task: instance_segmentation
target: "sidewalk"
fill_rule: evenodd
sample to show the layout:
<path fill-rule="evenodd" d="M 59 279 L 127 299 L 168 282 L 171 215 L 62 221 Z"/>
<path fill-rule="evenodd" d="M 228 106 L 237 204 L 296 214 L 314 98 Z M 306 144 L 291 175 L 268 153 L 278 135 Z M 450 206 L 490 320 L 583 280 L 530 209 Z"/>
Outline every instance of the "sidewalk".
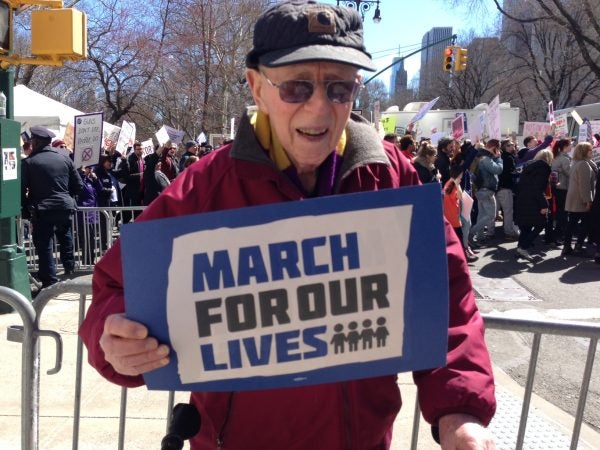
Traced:
<path fill-rule="evenodd" d="M 45 373 L 54 365 L 55 350 L 52 339 L 42 338 L 41 353 L 39 450 L 65 449 L 71 447 L 73 424 L 74 384 L 78 308 L 77 295 L 64 295 L 60 298 L 68 301 L 53 301 L 47 307 L 41 319 L 41 328 L 55 330 L 62 335 L 64 350 L 63 367 L 59 373 L 51 376 Z M 88 365 L 84 363 L 79 449 L 116 449 L 118 440 L 120 388 L 105 381 Z M 11 325 L 21 325 L 20 318 L 15 313 L 0 316 L 0 352 L 2 359 L 0 378 L 3 382 L 0 400 L 0 449 L 20 449 L 20 394 L 21 344 L 6 341 L 6 328 Z M 128 415 L 125 434 L 125 449 L 147 449 L 158 448 L 166 429 L 167 393 L 150 391 L 141 388 L 129 390 L 127 407 Z M 573 418 L 535 395 L 532 400 L 524 449 L 569 449 Z M 515 448 L 523 389 L 499 368 L 494 366 L 497 386 L 498 411 L 490 428 L 496 439 L 498 450 L 511 450 Z M 401 388 L 404 405 L 395 422 L 393 450 L 409 449 L 416 391 L 410 374 L 401 374 L 398 382 Z M 579 450 L 600 450 L 600 434 L 583 425 Z M 438 448 L 431 438 L 429 425 L 422 420 L 418 448 L 427 450 Z M 176 393 L 175 403 L 187 401 L 188 393 Z"/>

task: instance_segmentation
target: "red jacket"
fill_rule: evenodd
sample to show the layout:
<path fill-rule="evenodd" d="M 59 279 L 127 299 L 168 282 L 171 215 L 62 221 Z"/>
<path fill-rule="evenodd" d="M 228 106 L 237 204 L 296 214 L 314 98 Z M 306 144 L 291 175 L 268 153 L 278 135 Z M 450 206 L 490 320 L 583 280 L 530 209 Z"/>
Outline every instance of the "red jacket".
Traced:
<path fill-rule="evenodd" d="M 202 429 L 192 440 L 192 449 L 213 450 L 221 443 L 223 449 L 308 449 L 347 450 L 388 449 L 391 441 L 391 427 L 402 403 L 395 375 L 378 378 L 294 388 L 220 393 L 193 392 L 190 397 L 202 416 Z M 424 417 L 434 425 L 441 416 L 451 413 L 466 413 L 474 415 L 487 425 L 495 412 L 494 382 L 489 358 L 483 335 L 483 322 L 475 305 L 472 287 L 462 248 L 450 226 L 446 223 L 446 234 L 451 298 L 448 361 L 447 367 L 413 373 Z M 303 194 L 271 162 L 256 140 L 248 120 L 243 118 L 235 143 L 206 156 L 185 171 L 139 216 L 141 220 L 287 201 L 302 200 Z M 340 193 L 373 190 L 418 184 L 417 174 L 405 157 L 391 144 L 383 143 L 368 124 L 352 122 L 348 128 L 348 141 L 336 190 Z M 110 314 L 123 312 L 124 308 L 120 245 L 118 241 L 95 267 L 93 279 L 93 300 L 79 333 L 88 349 L 89 361 L 105 377 L 121 386 L 142 386 L 144 378 L 119 375 L 105 360 L 99 342 L 106 317 Z"/>

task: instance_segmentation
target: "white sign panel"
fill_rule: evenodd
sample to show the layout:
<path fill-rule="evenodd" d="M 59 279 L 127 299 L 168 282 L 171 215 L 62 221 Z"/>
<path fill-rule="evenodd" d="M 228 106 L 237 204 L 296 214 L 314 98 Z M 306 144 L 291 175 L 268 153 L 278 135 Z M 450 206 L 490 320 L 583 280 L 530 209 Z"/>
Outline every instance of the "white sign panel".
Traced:
<path fill-rule="evenodd" d="M 120 135 L 121 128 L 111 124 L 105 123 L 103 129 L 103 144 L 104 148 L 108 149 L 117 143 Z"/>
<path fill-rule="evenodd" d="M 74 117 L 74 161 L 75 167 L 97 165 L 99 162 L 103 140 L 103 113 L 99 113 L 87 114 Z"/>
<path fill-rule="evenodd" d="M 17 165 L 17 153 L 16 148 L 2 148 L 2 181 L 16 180 L 18 176 Z"/>
<path fill-rule="evenodd" d="M 487 111 L 489 138 L 501 140 L 501 131 L 500 108 L 500 102 L 498 94 L 489 105 Z"/>
<path fill-rule="evenodd" d="M 568 135 L 568 129 L 567 114 L 560 114 L 555 117 L 554 125 L 555 127 L 555 131 L 554 135 L 557 137 L 564 137 Z"/>
<path fill-rule="evenodd" d="M 481 114 L 474 120 L 470 126 L 469 133 L 468 133 L 473 143 L 482 142 L 484 135 L 485 112 L 481 112 Z"/>
<path fill-rule="evenodd" d="M 142 157 L 144 157 L 153 153 L 154 151 L 154 145 L 152 139 L 148 139 L 148 140 L 141 142 L 142 150 Z"/>
<path fill-rule="evenodd" d="M 176 129 L 166 125 L 163 125 L 160 130 L 157 131 L 155 135 L 160 145 L 163 145 L 169 141 L 174 144 L 178 144 L 182 143 L 185 133 L 184 131 Z"/>
<path fill-rule="evenodd" d="M 424 117 L 433 107 L 439 99 L 441 97 L 437 97 L 432 100 L 426 104 L 422 106 L 415 116 L 411 119 L 409 123 L 415 123 Z"/>
<path fill-rule="evenodd" d="M 117 151 L 124 155 L 125 155 L 128 147 L 132 147 L 136 137 L 136 128 L 135 124 L 127 121 L 123 120 L 122 124 L 121 129 L 117 143 Z"/>

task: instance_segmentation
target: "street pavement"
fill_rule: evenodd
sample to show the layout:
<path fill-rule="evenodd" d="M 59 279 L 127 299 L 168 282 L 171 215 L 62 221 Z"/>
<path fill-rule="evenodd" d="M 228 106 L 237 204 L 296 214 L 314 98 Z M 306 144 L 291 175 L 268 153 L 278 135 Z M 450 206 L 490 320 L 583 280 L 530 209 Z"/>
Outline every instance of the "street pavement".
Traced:
<path fill-rule="evenodd" d="M 505 241 L 499 237 L 492 245 L 479 251 L 480 260 L 470 266 L 481 311 L 525 317 L 564 318 L 599 321 L 600 315 L 595 312 L 600 284 L 600 264 L 573 258 L 562 260 L 559 249 L 538 246 L 540 259 L 534 263 L 514 259 L 515 241 Z M 41 321 L 41 328 L 59 331 L 64 341 L 63 368 L 57 375 L 47 375 L 46 371 L 54 365 L 54 342 L 42 337 L 41 358 L 39 446 L 41 450 L 71 448 L 73 425 L 74 381 L 78 315 L 78 295 L 64 294 L 45 308 Z M 517 333 L 488 330 L 487 337 L 494 365 L 499 410 L 490 428 L 496 439 L 498 449 L 514 450 L 523 393 L 523 368 L 529 358 L 527 346 L 529 339 Z M 542 362 L 545 352 L 540 357 L 541 396 L 533 395 L 524 449 L 569 449 L 574 410 L 569 405 L 556 408 L 556 398 L 548 397 L 544 384 L 554 384 L 556 380 L 547 376 L 554 372 L 557 378 L 565 378 L 576 364 L 565 357 L 579 354 L 582 343 L 578 341 L 575 345 L 550 342 L 555 358 L 548 364 Z M 85 363 L 79 440 L 81 449 L 117 449 L 121 389 L 105 381 Z M 166 430 L 167 394 L 139 388 L 128 391 L 125 449 L 144 449 L 157 448 Z M 19 344 L 1 339 L 0 343 L 2 392 L 0 403 L 0 449 L 20 449 L 20 379 L 21 349 Z M 415 391 L 410 374 L 400 374 L 398 382 L 402 392 L 404 406 L 395 423 L 393 450 L 410 449 L 410 434 L 413 420 Z M 600 435 L 597 428 L 584 425 L 578 449 L 600 449 Z M 418 449 L 435 449 L 428 425 L 421 421 Z M 0 316 L 0 331 L 5 335 L 8 326 L 22 323 L 15 313 Z M 567 379 L 568 388 L 557 387 L 558 393 L 573 392 L 577 398 L 577 381 Z M 595 395 L 589 395 L 587 411 L 599 409 Z M 175 403 L 186 401 L 187 393 L 177 393 Z M 563 368 L 555 356 L 565 359 L 568 366 Z"/>

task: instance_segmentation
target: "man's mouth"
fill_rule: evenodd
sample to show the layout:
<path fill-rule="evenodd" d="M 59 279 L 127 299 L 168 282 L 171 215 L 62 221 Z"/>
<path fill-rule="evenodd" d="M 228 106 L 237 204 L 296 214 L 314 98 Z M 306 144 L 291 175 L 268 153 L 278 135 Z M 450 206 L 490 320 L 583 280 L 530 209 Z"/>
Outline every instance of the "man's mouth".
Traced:
<path fill-rule="evenodd" d="M 322 136 L 326 134 L 328 130 L 327 128 L 300 128 L 296 129 L 296 131 L 301 134 L 310 137 L 318 137 Z"/>

